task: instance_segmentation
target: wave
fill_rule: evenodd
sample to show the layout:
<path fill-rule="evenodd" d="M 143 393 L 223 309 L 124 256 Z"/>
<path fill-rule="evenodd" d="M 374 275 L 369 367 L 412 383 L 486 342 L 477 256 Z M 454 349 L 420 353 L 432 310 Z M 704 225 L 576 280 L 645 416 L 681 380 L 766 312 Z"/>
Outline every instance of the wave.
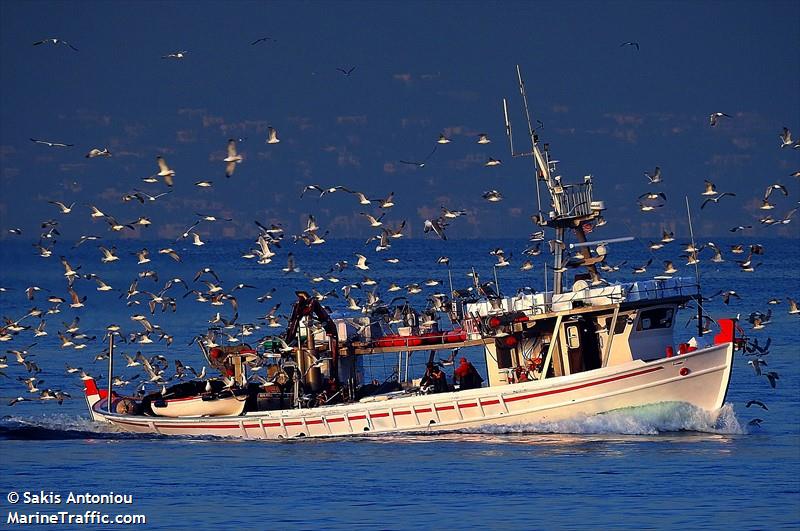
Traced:
<path fill-rule="evenodd" d="M 652 435 L 680 432 L 691 432 L 727 435 L 746 434 L 747 430 L 743 428 L 736 417 L 732 404 L 725 404 L 716 414 L 695 407 L 686 403 L 666 402 L 658 404 L 620 409 L 602 414 L 581 416 L 563 420 L 513 424 L 502 426 L 490 426 L 454 431 L 449 433 L 484 435 L 525 434 L 590 434 Z M 36 417 L 25 417 L 7 416 L 0 419 L 0 440 L 137 439 L 162 439 L 221 440 L 213 436 L 169 436 L 154 434 L 140 434 L 124 432 L 108 424 L 95 422 L 85 417 L 60 414 L 53 414 Z M 412 434 L 370 434 L 370 439 L 384 438 L 397 441 L 407 435 L 423 435 L 427 438 L 435 440 L 438 435 L 447 437 L 446 432 L 416 432 Z"/>
<path fill-rule="evenodd" d="M 663 433 L 692 432 L 731 435 L 747 433 L 736 417 L 732 404 L 726 404 L 717 412 L 710 412 L 682 402 L 665 402 L 661 403 L 620 409 L 601 414 L 580 416 L 556 421 L 549 421 L 501 426 L 488 426 L 464 431 L 471 433 L 485 433 L 489 434 L 512 433 L 588 434 L 658 435 Z"/>
<path fill-rule="evenodd" d="M 86 417 L 61 414 L 51 414 L 38 417 L 28 417 L 6 416 L 0 419 L 0 440 L 56 440 L 79 439 L 108 439 L 135 438 L 139 435 L 122 432 L 107 424 L 95 422 Z"/>

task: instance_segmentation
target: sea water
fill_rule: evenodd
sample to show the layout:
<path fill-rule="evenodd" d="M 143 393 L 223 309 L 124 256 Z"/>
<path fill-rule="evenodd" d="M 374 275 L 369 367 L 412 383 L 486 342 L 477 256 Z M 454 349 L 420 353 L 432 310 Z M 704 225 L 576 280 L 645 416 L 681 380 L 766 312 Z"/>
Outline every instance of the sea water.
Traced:
<path fill-rule="evenodd" d="M 751 358 L 737 352 L 726 405 L 717 416 L 682 404 L 659 404 L 576 419 L 433 435 L 392 435 L 268 442 L 123 434 L 88 420 L 79 377 L 66 374 L 64 365 L 78 366 L 101 378 L 104 387 L 107 361 L 92 361 L 106 346 L 101 342 L 104 328 L 114 322 L 126 331 L 139 331 L 129 315 L 141 313 L 175 337 L 172 346 L 118 344 L 115 372 L 128 378 L 141 371 L 126 367 L 120 353 L 164 354 L 198 368 L 205 363 L 195 345 L 187 346 L 218 310 L 226 318 L 233 316 L 229 305 L 222 308 L 196 302 L 179 285 L 167 293 L 177 298 L 178 311 L 151 315 L 145 305 L 127 307 L 119 291 L 99 293 L 93 281 L 77 281 L 75 290 L 88 297 L 86 307 L 47 316 L 47 336 L 34 339 L 30 330 L 3 344 L 4 349 L 27 349 L 42 370 L 40 388 L 62 389 L 73 395 L 61 405 L 42 401 L 6 405 L 15 396 L 32 397 L 17 378 L 29 376 L 24 367 L 8 355 L 7 378 L 0 377 L 0 529 L 24 526 L 8 522 L 9 513 L 143 514 L 147 522 L 126 527 L 148 529 L 408 529 L 429 528 L 549 529 L 549 528 L 693 528 L 776 529 L 800 526 L 800 316 L 787 314 L 786 296 L 800 299 L 798 246 L 760 239 L 767 249 L 754 273 L 741 272 L 725 244 L 726 263 L 714 264 L 705 259 L 700 268 L 704 296 L 732 288 L 742 297 L 725 306 L 718 296 L 703 306 L 714 318 L 773 309 L 772 324 L 754 332 L 749 323 L 742 324 L 763 345 L 771 337 L 768 368 L 781 376 L 774 390 L 746 362 Z M 138 289 L 157 292 L 169 278 L 180 277 L 199 290 L 192 280 L 199 268 L 211 266 L 228 289 L 239 283 L 256 286 L 235 291 L 239 303 L 239 322 L 253 322 L 280 301 L 279 314 L 289 314 L 296 289 L 310 289 L 305 273 L 324 273 L 338 260 L 349 260 L 338 284 L 326 281 L 316 288 L 322 292 L 336 289 L 341 297 L 325 299 L 334 312 L 346 312 L 340 287 L 366 275 L 354 269 L 355 252 L 363 252 L 363 241 L 333 240 L 314 249 L 285 242 L 272 264 L 260 266 L 239 256 L 251 246 L 251 241 L 215 242 L 197 250 L 173 241 L 117 242 L 121 261 L 101 265 L 99 251 L 90 243 L 68 252 L 70 263 L 124 291 L 140 270 L 157 269 L 160 281 L 140 280 Z M 544 290 L 544 256 L 534 257 L 534 271 L 519 272 L 525 241 L 397 241 L 387 253 L 368 252 L 370 271 L 365 273 L 380 280 L 378 290 L 385 302 L 400 293 L 421 309 L 428 294 L 449 289 L 448 267 L 436 264 L 438 256 L 449 256 L 453 287 L 468 287 L 473 266 L 483 281 L 494 280 L 493 259 L 487 252 L 499 246 L 512 253 L 512 266 L 496 270 L 503 294 L 513 294 L 522 285 Z M 3 242 L 1 314 L 15 321 L 33 307 L 48 309 L 47 291 L 28 302 L 23 291 L 32 284 L 66 297 L 66 284 L 58 257 L 40 258 L 28 244 Z M 636 279 L 630 269 L 652 256 L 639 241 L 612 246 L 611 264 L 627 260 L 618 273 L 603 275 L 611 281 Z M 81 331 L 97 337 L 84 350 L 61 349 L 57 333 L 79 315 Z M 683 265 L 676 242 L 655 254 L 647 276 L 659 274 L 662 259 L 674 259 L 680 275 L 694 277 L 694 268 Z M 64 504 L 68 494 L 131 495 L 131 504 Z M 419 295 L 385 291 L 391 281 L 401 285 L 440 279 L 443 282 Z M 691 310 L 680 312 L 675 339 L 686 340 L 696 333 Z M 12 495 L 60 495 L 62 503 L 11 503 Z M 376 375 L 391 373 L 397 359 L 369 361 Z M 138 268 L 131 252 L 143 247 L 150 249 L 153 262 Z M 282 270 L 289 251 L 296 255 L 300 273 L 286 274 Z M 119 528 L 88 519 L 62 528 Z M 172 245 L 183 255 L 181 264 L 155 252 Z M 461 350 L 480 368 L 480 350 Z M 412 376 L 423 368 L 426 356 L 411 361 Z M 767 403 L 769 410 L 744 406 L 751 398 Z M 276 288 L 273 299 L 259 303 L 254 300 L 271 288 Z M 397 256 L 402 262 L 388 265 L 383 257 Z M 53 528 L 58 526 L 40 523 L 27 528 Z M 36 327 L 38 320 L 28 318 L 22 322 Z M 779 305 L 766 304 L 773 297 L 782 299 Z M 251 338 L 272 332 L 264 327 Z"/>

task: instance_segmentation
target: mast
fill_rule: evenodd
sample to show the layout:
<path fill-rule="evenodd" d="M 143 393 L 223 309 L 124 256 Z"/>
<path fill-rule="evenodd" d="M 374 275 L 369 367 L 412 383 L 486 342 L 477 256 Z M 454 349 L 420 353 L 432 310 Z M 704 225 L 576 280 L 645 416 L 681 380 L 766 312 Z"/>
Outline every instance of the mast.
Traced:
<path fill-rule="evenodd" d="M 697 251 L 695 250 L 694 264 L 695 268 L 698 296 L 697 294 L 697 305 L 698 335 L 701 339 L 703 335 L 703 322 L 702 324 L 703 317 L 702 300 L 700 278 L 700 274 L 698 262 L 696 255 Z M 689 205 L 688 196 L 685 196 L 686 207 L 691 239 L 692 248 L 696 250 L 695 240 L 693 232 L 693 228 L 690 209 Z"/>
<path fill-rule="evenodd" d="M 512 130 L 507 111 L 507 102 L 503 98 L 503 105 L 506 129 L 512 157 L 532 156 L 536 173 L 537 204 L 540 209 L 535 221 L 541 226 L 547 226 L 556 230 L 556 240 L 552 249 L 554 256 L 554 279 L 553 294 L 560 294 L 563 290 L 563 274 L 567 266 L 571 267 L 586 266 L 593 283 L 599 282 L 600 277 L 594 264 L 603 260 L 602 256 L 592 258 L 592 251 L 588 247 L 582 259 L 568 261 L 564 259 L 566 229 L 572 229 L 579 243 L 587 243 L 586 230 L 599 216 L 604 207 L 602 202 L 593 200 L 592 189 L 592 177 L 588 175 L 584 177 L 584 183 L 569 185 L 562 184 L 560 175 L 556 175 L 556 165 L 558 161 L 550 159 L 549 146 L 546 142 L 540 150 L 539 137 L 532 125 L 524 83 L 519 65 L 517 65 L 518 83 L 523 102 L 531 143 L 531 151 L 527 153 L 514 153 L 513 148 Z M 550 210 L 546 219 L 543 214 L 539 186 L 539 182 L 544 182 L 551 197 Z"/>
<path fill-rule="evenodd" d="M 114 343 L 114 332 L 109 330 L 109 350 L 108 373 L 107 396 L 107 408 L 109 413 L 112 413 L 112 397 L 113 375 L 113 365 Z"/>

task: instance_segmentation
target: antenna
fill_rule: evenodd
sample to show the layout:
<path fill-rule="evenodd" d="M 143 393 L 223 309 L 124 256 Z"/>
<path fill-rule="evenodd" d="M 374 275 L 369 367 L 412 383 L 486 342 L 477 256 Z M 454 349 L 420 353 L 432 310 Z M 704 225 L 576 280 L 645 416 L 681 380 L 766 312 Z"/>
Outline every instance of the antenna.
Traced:
<path fill-rule="evenodd" d="M 506 132 L 512 157 L 532 156 L 534 163 L 538 213 L 542 213 L 541 196 L 539 186 L 539 175 L 546 175 L 549 182 L 549 171 L 545 169 L 547 166 L 537 148 L 538 136 L 536 135 L 531 123 L 530 114 L 523 80 L 522 79 L 520 67 L 516 64 L 519 90 L 522 97 L 528 128 L 531 144 L 531 152 L 515 152 L 513 144 L 512 124 L 508 116 L 507 101 L 503 97 L 503 108 Z"/>
<path fill-rule="evenodd" d="M 506 134 L 508 138 L 510 150 L 512 157 L 515 156 L 514 151 L 513 143 L 512 126 L 508 116 L 507 106 L 507 102 L 505 98 L 503 98 L 503 106 L 504 118 L 505 122 Z"/>
<path fill-rule="evenodd" d="M 520 94 L 523 100 L 526 117 L 528 125 L 529 134 L 532 142 L 532 146 L 535 144 L 534 133 L 531 123 L 529 109 L 527 102 L 526 91 L 525 93 L 524 82 L 521 75 L 521 71 L 519 65 L 516 65 L 516 70 L 517 70 L 519 86 Z"/>
<path fill-rule="evenodd" d="M 697 289 L 698 293 L 697 308 L 698 312 L 697 316 L 698 322 L 698 334 L 701 339 L 703 335 L 703 328 L 702 319 L 703 317 L 701 288 L 699 266 L 695 255 L 694 266 L 695 266 Z M 695 250 L 696 248 L 690 209 L 689 205 L 688 196 L 685 196 L 686 207 L 692 246 Z"/>
<path fill-rule="evenodd" d="M 453 297 L 453 291 L 452 274 L 449 259 L 447 263 L 448 270 L 448 274 L 450 293 L 450 297 Z"/>

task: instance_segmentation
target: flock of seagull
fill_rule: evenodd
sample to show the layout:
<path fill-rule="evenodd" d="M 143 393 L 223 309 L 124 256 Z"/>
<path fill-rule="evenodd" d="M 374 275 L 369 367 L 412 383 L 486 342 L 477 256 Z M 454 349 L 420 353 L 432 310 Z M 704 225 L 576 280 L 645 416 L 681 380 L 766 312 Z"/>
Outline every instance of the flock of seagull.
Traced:
<path fill-rule="evenodd" d="M 159 272 L 149 268 L 154 255 L 163 255 L 176 263 L 182 262 L 182 251 L 167 244 L 154 252 L 144 247 L 134 253 L 139 271 L 126 289 L 116 289 L 87 267 L 72 264 L 62 249 L 60 255 L 66 295 L 46 294 L 48 309 L 32 308 L 17 318 L 4 317 L 0 329 L 0 342 L 17 341 L 30 333 L 34 340 L 48 335 L 49 318 L 60 313 L 63 305 L 77 311 L 86 305 L 85 282 L 93 281 L 98 292 L 118 291 L 120 300 L 135 311 L 130 317 L 134 331 L 124 332 L 121 324 L 108 324 L 104 332 L 129 345 L 172 344 L 175 337 L 155 322 L 157 313 L 176 312 L 180 300 L 191 296 L 197 302 L 216 307 L 209 323 L 220 330 L 226 343 L 242 342 L 262 328 L 281 328 L 286 317 L 278 313 L 281 304 L 276 304 L 251 324 L 239 320 L 238 296 L 257 287 L 241 283 L 226 288 L 220 276 L 209 266 L 198 270 L 190 283 L 176 276 L 159 283 Z M 392 282 L 384 287 L 393 298 L 384 302 L 377 288 L 383 281 L 369 276 L 370 258 L 362 252 L 355 252 L 355 260 L 338 260 L 324 274 L 303 273 L 312 285 L 312 293 L 321 301 L 339 297 L 349 310 L 383 318 L 390 325 L 401 323 L 408 299 L 442 283 L 433 278 L 401 286 Z M 391 223 L 384 219 L 395 204 L 394 191 L 378 198 L 342 185 L 307 184 L 300 192 L 299 198 L 314 197 L 318 202 L 335 194 L 351 194 L 359 209 L 376 208 L 381 212 L 358 212 L 376 233 L 364 245 L 375 244 L 374 253 L 389 253 L 393 242 L 403 237 L 407 222 Z M 305 229 L 287 239 L 282 225 L 255 223 L 259 235 L 242 257 L 262 265 L 269 265 L 288 241 L 310 247 L 324 244 L 329 231 L 324 231 L 313 214 L 308 215 Z M 139 350 L 134 357 L 124 353 L 128 368 L 139 367 L 146 375 L 125 378 L 116 376 L 112 385 L 122 387 L 138 380 L 140 394 L 148 384 L 161 385 L 188 377 L 206 378 L 205 367 L 198 371 L 176 359 L 173 374 L 168 376 L 169 362 L 162 354 L 147 358 Z M 10 349 L 0 359 L 0 369 L 7 369 L 10 354 L 28 375 L 17 377 L 32 398 L 22 395 L 10 401 L 10 405 L 36 399 L 61 403 L 70 395 L 59 389 L 42 388 L 41 367 L 32 359 L 35 342 L 27 347 Z M 143 205 L 168 200 L 175 187 L 176 172 L 161 155 L 156 157 L 154 172 L 141 180 L 148 185 L 163 182 L 167 189 L 153 193 L 136 188 L 120 197 L 121 202 Z M 473 271 L 471 288 L 428 294 L 424 318 L 432 321 L 450 297 L 493 296 L 499 291 L 494 282 L 482 282 Z M 659 166 L 645 175 L 651 188 L 637 198 L 640 210 L 648 214 L 667 205 L 667 194 L 659 188 L 666 182 Z M 92 220 L 105 220 L 110 235 L 152 225 L 151 219 L 144 215 L 124 224 L 108 213 L 109 206 L 85 205 Z M 772 217 L 774 192 L 784 199 L 790 195 L 786 187 L 776 182 L 766 188 L 760 207 L 765 213 L 759 221 L 761 225 L 785 225 L 791 222 L 797 208 L 792 208 L 781 218 Z M 63 349 L 85 350 L 98 337 L 81 330 L 78 316 L 56 332 Z M 424 219 L 423 231 L 445 241 L 447 229 L 457 219 L 471 215 L 466 209 L 451 209 L 442 205 L 439 217 Z M 49 219 L 40 223 L 42 231 L 33 245 L 41 258 L 52 258 L 60 235 L 61 220 Z M 204 224 L 229 222 L 233 219 L 206 213 L 196 213 L 196 217 L 173 243 L 189 240 L 193 247 L 205 246 L 198 230 Z M 771 340 L 760 346 L 757 340 L 747 344 L 748 363 L 775 388 L 779 375 L 773 371 L 762 371 Z M 730 253 L 744 258 L 734 261 L 743 272 L 752 272 L 759 264 L 754 261 L 765 252 L 762 245 L 756 243 L 731 245 Z M 711 241 L 703 245 L 685 244 L 682 249 L 686 265 L 697 265 L 705 248 L 714 253 L 710 261 L 718 264 L 726 261 L 722 248 Z M 534 268 L 532 258 L 541 255 L 544 230 L 531 233 L 519 270 L 528 272 Z M 633 274 L 646 274 L 656 252 L 675 241 L 674 234 L 664 228 L 662 238 L 647 245 L 651 258 L 630 268 Z M 238 140 L 230 138 L 223 160 L 225 178 L 231 178 L 244 159 L 238 150 Z M 718 191 L 714 183 L 706 179 L 700 209 L 711 207 L 736 193 Z M 398 160 L 421 169 L 440 150 L 453 141 L 442 133 L 424 158 L 417 160 Z M 113 244 L 97 245 L 102 265 L 124 261 Z M 753 330 L 761 330 L 771 322 L 771 310 L 752 312 L 747 319 Z M 49 200 L 63 220 L 75 215 L 76 203 L 53 199 Z M 513 254 L 496 247 L 489 252 L 495 259 L 494 269 L 510 267 Z M 293 253 L 286 252 L 283 275 L 302 273 Z M 46 289 L 33 284 L 23 291 L 31 304 L 45 296 Z M 70 149 L 75 144 L 30 138 L 43 148 Z M 704 302 L 720 297 L 725 305 L 741 297 L 733 290 L 718 292 Z M 780 147 L 800 148 L 786 127 L 780 136 Z M 109 148 L 92 148 L 84 156 L 90 159 L 112 157 Z M 104 241 L 110 238 L 86 233 L 74 243 L 72 250 L 90 241 Z M 33 43 L 78 49 L 60 38 L 51 38 Z M 273 146 L 281 142 L 276 128 L 269 126 L 264 143 Z M 709 116 L 709 127 L 717 127 L 722 119 L 735 119 L 717 111 Z M 488 190 L 481 197 L 492 204 L 504 198 L 498 190 Z M 192 338 L 208 347 L 216 346 L 214 333 Z M 600 269 L 609 275 L 620 271 L 626 262 L 613 265 L 604 262 Z M 679 271 L 673 260 L 664 260 L 663 275 L 673 275 Z M 184 49 L 163 55 L 163 59 L 184 60 L 189 52 Z M 341 273 L 352 267 L 363 279 L 350 283 Z M 484 147 L 492 142 L 487 133 L 478 134 L 475 143 Z M 790 315 L 800 315 L 796 300 L 786 298 Z M 254 299 L 261 304 L 272 299 L 274 287 Z M 89 377 L 83 368 L 66 366 L 66 373 Z M 500 167 L 500 160 L 487 156 L 484 167 Z M 213 181 L 195 181 L 193 185 L 204 189 L 213 186 Z M 734 234 L 752 229 L 751 224 L 730 228 Z M 357 67 L 337 68 L 344 76 L 351 76 Z M 745 405 L 768 409 L 765 403 L 753 399 Z M 275 40 L 264 36 L 250 43 L 255 46 Z M 8 234 L 21 237 L 23 229 L 10 227 Z M 449 266 L 449 258 L 441 255 L 435 264 Z M 550 239 L 550 252 L 565 243 Z M 395 256 L 386 256 L 385 263 L 396 264 L 401 260 Z M 0 286 L 0 296 L 6 297 L 13 288 Z M 103 349 L 93 360 L 107 359 L 108 351 Z M 333 290 L 316 289 L 323 283 L 331 284 Z M 232 318 L 221 315 L 229 305 Z M 630 42 L 619 45 L 639 48 L 638 43 Z M 710 328 L 711 318 L 707 316 L 703 328 Z M 769 305 L 782 304 L 779 299 L 770 299 Z M 258 378 L 259 365 L 253 367 L 254 377 Z M 601 217 L 594 226 L 606 224 Z"/>

